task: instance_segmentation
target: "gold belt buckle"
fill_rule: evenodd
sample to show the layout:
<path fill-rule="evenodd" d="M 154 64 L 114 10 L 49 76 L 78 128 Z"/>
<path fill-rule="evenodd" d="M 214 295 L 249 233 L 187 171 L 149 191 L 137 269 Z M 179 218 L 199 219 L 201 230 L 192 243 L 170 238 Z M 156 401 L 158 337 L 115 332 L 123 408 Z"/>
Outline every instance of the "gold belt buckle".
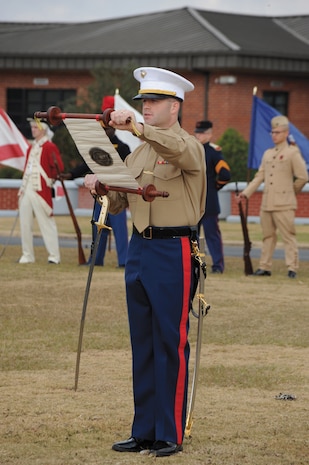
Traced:
<path fill-rule="evenodd" d="M 153 237 L 153 228 L 150 226 L 144 230 L 142 234 L 142 237 L 146 239 L 151 240 Z M 146 229 L 148 233 L 149 231 L 149 235 L 146 235 Z"/>

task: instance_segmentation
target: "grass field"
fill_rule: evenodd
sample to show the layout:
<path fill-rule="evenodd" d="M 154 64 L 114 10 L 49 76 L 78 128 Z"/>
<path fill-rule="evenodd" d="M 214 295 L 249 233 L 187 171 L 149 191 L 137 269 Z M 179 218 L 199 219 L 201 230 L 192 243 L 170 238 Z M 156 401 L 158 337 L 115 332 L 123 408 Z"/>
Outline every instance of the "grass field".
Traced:
<path fill-rule="evenodd" d="M 46 251 L 41 247 L 36 248 L 37 263 L 30 265 L 19 265 L 20 247 L 8 245 L 0 261 L 1 297 L 0 307 L 1 369 L 0 388 L 0 465 L 124 465 L 147 464 L 153 459 L 179 465 L 308 465 L 309 411 L 309 353 L 308 322 L 309 262 L 301 262 L 297 280 L 287 279 L 284 261 L 275 259 L 272 278 L 244 277 L 242 258 L 226 258 L 226 272 L 222 275 L 209 275 L 206 280 L 205 297 L 212 307 L 204 320 L 204 333 L 199 380 L 191 439 L 185 440 L 183 453 L 164 459 L 156 459 L 136 454 L 120 454 L 111 450 L 112 442 L 129 437 L 132 417 L 131 360 L 124 288 L 124 271 L 115 267 L 117 263 L 115 250 L 107 251 L 105 267 L 95 267 L 86 318 L 78 390 L 74 391 L 76 353 L 83 300 L 89 267 L 77 265 L 77 249 L 61 249 L 62 263 L 58 266 L 48 265 Z M 221 224 L 224 242 L 241 243 L 240 224 Z M 68 217 L 56 217 L 60 235 L 74 235 L 73 227 Z M 297 226 L 298 237 L 303 247 L 309 247 L 309 226 Z M 191 316 L 191 372 L 193 367 L 197 320 Z M 261 239 L 259 225 L 249 225 L 251 240 L 258 244 Z M 0 218 L 0 233 L 9 233 L 13 218 Z M 84 236 L 90 234 L 89 218 L 78 218 Z M 276 400 L 280 392 L 297 396 L 293 401 Z"/>

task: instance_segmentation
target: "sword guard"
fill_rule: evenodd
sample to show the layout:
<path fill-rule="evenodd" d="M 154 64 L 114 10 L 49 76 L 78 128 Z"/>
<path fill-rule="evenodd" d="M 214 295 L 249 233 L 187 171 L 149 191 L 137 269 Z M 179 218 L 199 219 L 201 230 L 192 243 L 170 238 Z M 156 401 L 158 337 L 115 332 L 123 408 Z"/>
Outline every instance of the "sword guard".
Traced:
<path fill-rule="evenodd" d="M 111 230 L 112 228 L 106 225 L 106 220 L 108 212 L 109 202 L 109 198 L 105 195 L 103 195 L 99 197 L 99 202 L 101 206 L 101 209 L 100 214 L 98 219 L 95 223 L 99 231 L 102 229 L 107 229 Z"/>
<path fill-rule="evenodd" d="M 105 229 L 112 230 L 112 228 L 111 227 L 106 225 L 107 224 L 102 224 L 98 222 L 94 222 L 94 223 L 97 227 L 99 232 L 101 229 Z"/>

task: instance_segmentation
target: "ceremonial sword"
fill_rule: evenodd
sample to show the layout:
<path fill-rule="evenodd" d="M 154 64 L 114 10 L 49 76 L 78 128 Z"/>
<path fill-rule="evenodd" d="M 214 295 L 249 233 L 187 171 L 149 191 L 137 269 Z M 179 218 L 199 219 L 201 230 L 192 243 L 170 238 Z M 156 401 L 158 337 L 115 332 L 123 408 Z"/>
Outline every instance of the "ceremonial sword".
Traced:
<path fill-rule="evenodd" d="M 74 389 L 77 390 L 79 374 L 80 361 L 82 344 L 84 327 L 88 300 L 92 278 L 92 276 L 95 264 L 97 252 L 101 236 L 102 229 L 107 229 L 111 230 L 111 228 L 105 224 L 108 212 L 109 202 L 108 198 L 105 194 L 104 196 L 97 196 L 96 199 L 101 205 L 101 209 L 100 214 L 98 220 L 94 223 L 97 227 L 98 231 L 95 240 L 92 252 L 91 259 L 86 287 L 85 292 L 82 311 L 80 326 L 77 354 L 75 374 L 75 385 Z"/>
<path fill-rule="evenodd" d="M 204 292 L 204 288 L 206 276 L 206 262 L 201 258 L 205 256 L 204 249 L 205 251 L 205 239 L 202 235 L 199 240 L 200 244 L 200 248 L 197 241 L 192 241 L 193 253 L 193 257 L 199 264 L 199 278 L 198 293 L 195 295 L 198 299 L 198 313 L 195 313 L 193 309 L 191 309 L 192 314 L 198 319 L 195 360 L 190 399 L 186 421 L 185 432 L 185 438 L 191 438 L 191 431 L 193 423 L 193 412 L 195 403 L 199 370 L 202 340 L 203 326 L 203 318 L 207 315 L 210 305 L 205 301 Z"/>

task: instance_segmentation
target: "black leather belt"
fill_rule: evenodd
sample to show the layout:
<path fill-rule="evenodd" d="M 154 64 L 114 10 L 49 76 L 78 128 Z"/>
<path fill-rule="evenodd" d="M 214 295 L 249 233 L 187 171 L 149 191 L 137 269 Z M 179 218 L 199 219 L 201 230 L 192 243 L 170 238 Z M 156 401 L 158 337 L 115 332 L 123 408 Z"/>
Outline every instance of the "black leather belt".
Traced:
<path fill-rule="evenodd" d="M 162 239 L 182 237 L 191 237 L 197 234 L 197 227 L 158 227 L 150 226 L 140 233 L 133 224 L 133 234 L 139 235 L 146 239 Z"/>

